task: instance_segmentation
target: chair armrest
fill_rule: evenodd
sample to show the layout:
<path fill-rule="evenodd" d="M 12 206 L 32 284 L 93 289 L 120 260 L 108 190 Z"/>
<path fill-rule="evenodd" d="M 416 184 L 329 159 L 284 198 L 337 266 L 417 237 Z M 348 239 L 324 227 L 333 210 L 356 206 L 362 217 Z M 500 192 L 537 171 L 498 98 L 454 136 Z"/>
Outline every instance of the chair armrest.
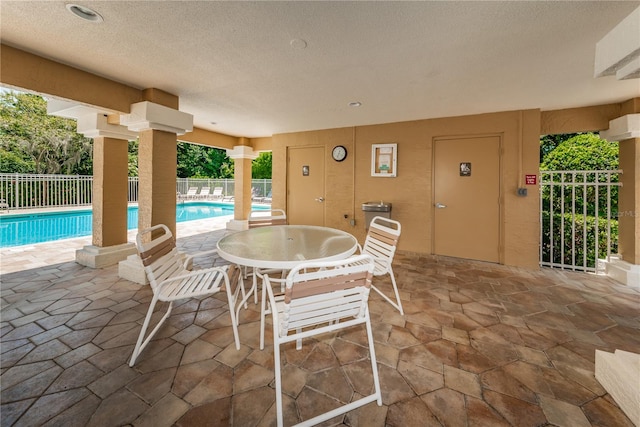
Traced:
<path fill-rule="evenodd" d="M 277 303 L 270 281 L 268 274 L 265 274 L 263 280 L 264 280 L 263 287 L 266 287 L 268 300 L 271 307 L 271 312 L 273 317 L 273 321 L 274 325 L 278 323 L 279 314 L 277 308 Z"/>

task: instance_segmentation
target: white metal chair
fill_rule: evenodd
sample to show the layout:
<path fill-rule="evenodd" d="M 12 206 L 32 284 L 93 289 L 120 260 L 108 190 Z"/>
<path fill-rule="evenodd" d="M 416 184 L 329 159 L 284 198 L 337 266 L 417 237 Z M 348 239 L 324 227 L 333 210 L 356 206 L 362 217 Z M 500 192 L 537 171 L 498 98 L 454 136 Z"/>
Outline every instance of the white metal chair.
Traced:
<path fill-rule="evenodd" d="M 277 225 L 287 225 L 286 212 L 282 209 L 263 209 L 261 210 L 252 210 L 249 215 L 248 220 L 248 228 L 254 228 Z M 254 292 L 254 298 L 256 304 L 257 302 L 257 283 L 256 270 L 254 270 L 252 285 L 252 290 Z M 245 278 L 248 274 L 245 268 Z M 273 275 L 273 270 L 269 270 Z"/>
<path fill-rule="evenodd" d="M 367 302 L 374 269 L 373 258 L 365 254 L 338 261 L 302 263 L 290 271 L 287 277 L 284 295 L 276 297 L 272 289 L 268 274 L 264 278 L 273 317 L 277 426 L 283 426 L 282 388 L 280 346 L 286 343 L 358 325 L 365 324 L 369 348 L 374 386 L 374 393 L 302 422 L 297 425 L 314 425 L 374 401 L 381 407 L 382 401 L 373 338 Z"/>
<path fill-rule="evenodd" d="M 224 288 L 227 295 L 236 349 L 240 349 L 237 320 L 234 308 L 239 292 L 243 288 L 240 268 L 235 265 L 190 271 L 187 267 L 194 257 L 216 253 L 215 250 L 200 253 L 185 257 L 177 250 L 172 233 L 166 225 L 161 224 L 146 229 L 139 232 L 136 238 L 137 248 L 153 292 L 153 296 L 129 364 L 133 366 L 137 358 L 171 313 L 173 301 L 177 300 L 214 294 Z M 163 317 L 145 339 L 145 334 L 158 301 L 169 302 L 167 310 Z M 236 290 L 231 292 L 231 283 L 236 283 Z"/>
<path fill-rule="evenodd" d="M 248 222 L 248 228 L 254 228 L 275 225 L 286 225 L 287 223 L 286 212 L 282 209 L 264 209 L 262 210 L 252 210 L 249 215 Z"/>
<path fill-rule="evenodd" d="M 368 254 L 374 258 L 375 264 L 374 276 L 383 276 L 388 273 L 391 279 L 396 301 L 394 301 L 374 286 L 371 287 L 394 307 L 399 310 L 400 314 L 404 315 L 401 301 L 394 274 L 392 268 L 392 263 L 396 250 L 397 243 L 401 233 L 401 224 L 397 221 L 376 215 L 371 221 L 365 241 L 364 246 L 359 248 L 361 253 Z"/>
<path fill-rule="evenodd" d="M 248 220 L 248 228 L 254 228 L 277 225 L 287 225 L 286 212 L 282 209 L 263 209 L 261 210 L 251 210 Z M 252 277 L 252 288 L 250 292 L 254 292 L 254 300 L 257 304 L 257 285 L 258 279 L 263 280 L 263 275 L 269 273 L 274 281 L 277 274 L 280 278 L 280 283 L 284 288 L 284 278 L 287 274 L 286 270 L 267 269 L 255 269 L 254 267 Z M 263 287 L 261 306 L 261 324 L 260 349 L 264 349 L 264 333 L 266 298 L 266 294 Z M 245 277 L 248 276 L 245 269 Z"/>

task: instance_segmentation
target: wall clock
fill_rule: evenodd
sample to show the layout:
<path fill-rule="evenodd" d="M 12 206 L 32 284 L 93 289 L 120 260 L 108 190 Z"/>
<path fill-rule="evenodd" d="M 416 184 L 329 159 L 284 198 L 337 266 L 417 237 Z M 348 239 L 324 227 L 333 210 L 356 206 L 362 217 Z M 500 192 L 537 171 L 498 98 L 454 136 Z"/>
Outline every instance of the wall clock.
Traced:
<path fill-rule="evenodd" d="M 345 147 L 341 145 L 338 145 L 333 148 L 332 152 L 332 156 L 334 160 L 340 162 L 344 160 L 347 156 L 347 151 Z"/>

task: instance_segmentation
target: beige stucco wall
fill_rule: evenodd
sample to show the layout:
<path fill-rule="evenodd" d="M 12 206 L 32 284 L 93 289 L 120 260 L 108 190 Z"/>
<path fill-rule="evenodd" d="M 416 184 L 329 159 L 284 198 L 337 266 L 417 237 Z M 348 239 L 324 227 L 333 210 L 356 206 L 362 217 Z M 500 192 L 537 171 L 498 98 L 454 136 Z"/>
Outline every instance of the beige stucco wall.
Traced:
<path fill-rule="evenodd" d="M 622 185 L 619 190 L 619 201 L 618 211 L 619 229 L 624 230 L 624 234 L 620 234 L 618 251 L 621 255 L 624 261 L 634 264 L 640 264 L 640 190 L 638 184 L 640 177 L 636 176 L 640 168 L 640 137 L 619 142 L 620 156 L 620 169 L 624 171 L 620 176 L 620 181 Z"/>
<path fill-rule="evenodd" d="M 434 138 L 453 136 L 500 135 L 502 139 L 501 196 L 502 203 L 501 246 L 501 262 L 508 265 L 538 268 L 539 216 L 539 195 L 537 186 L 528 186 L 528 197 L 517 197 L 517 187 L 523 184 L 525 174 L 538 174 L 540 115 L 539 110 L 527 110 L 356 127 L 276 135 L 273 138 L 273 186 L 274 207 L 286 208 L 287 146 L 325 146 L 326 183 L 325 225 L 351 232 L 362 242 L 365 236 L 364 219 L 361 204 L 375 199 L 393 203 L 392 217 L 402 223 L 403 229 L 399 250 L 428 254 L 432 253 L 432 148 Z M 396 178 L 370 177 L 371 145 L 379 143 L 398 143 L 398 174 Z M 349 153 L 346 161 L 338 163 L 331 159 L 331 149 L 336 145 L 344 145 Z M 352 227 L 345 214 L 357 221 Z"/>

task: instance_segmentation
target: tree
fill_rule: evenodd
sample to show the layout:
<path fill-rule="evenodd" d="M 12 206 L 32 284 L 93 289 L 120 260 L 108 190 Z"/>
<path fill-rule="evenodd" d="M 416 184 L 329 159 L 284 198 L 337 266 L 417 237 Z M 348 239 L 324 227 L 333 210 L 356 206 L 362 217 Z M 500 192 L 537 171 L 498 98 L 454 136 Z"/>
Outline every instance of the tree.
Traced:
<path fill-rule="evenodd" d="M 46 100 L 38 95 L 12 91 L 0 91 L 0 173 L 25 173 L 93 175 L 92 157 L 93 141 L 76 132 L 76 124 L 75 120 L 47 115 Z M 234 178 L 234 163 L 226 154 L 226 150 L 178 141 L 177 152 L 177 177 Z M 259 178 L 271 178 L 271 153 L 263 153 L 254 164 L 251 172 Z M 129 176 L 138 176 L 138 140 L 129 141 L 128 168 Z"/>
<path fill-rule="evenodd" d="M 618 168 L 618 142 L 609 142 L 592 133 L 586 133 L 584 134 L 574 134 L 568 138 L 563 140 L 551 151 L 545 154 L 541 163 L 541 170 L 614 170 Z M 541 153 L 543 150 L 543 143 L 541 139 Z"/>
<path fill-rule="evenodd" d="M 572 137 L 580 134 L 578 133 L 574 133 L 570 134 L 559 134 L 543 135 L 540 139 L 540 162 L 542 165 L 544 158 L 563 142 Z"/>
<path fill-rule="evenodd" d="M 233 178 L 234 169 L 232 160 L 226 154 L 225 150 L 188 143 L 179 141 L 177 149 L 177 177 L 184 178 L 200 177 L 209 178 Z"/>
<path fill-rule="evenodd" d="M 209 148 L 209 161 L 208 165 L 210 176 L 217 178 L 234 178 L 234 161 L 227 156 L 226 150 Z"/>
<path fill-rule="evenodd" d="M 206 177 L 207 175 L 204 169 L 204 165 L 208 160 L 208 156 L 206 152 L 206 148 L 202 146 L 179 141 L 177 147 L 177 175 L 179 178 L 202 177 Z"/>
<path fill-rule="evenodd" d="M 252 179 L 272 179 L 272 152 L 262 152 L 252 163 Z"/>
<path fill-rule="evenodd" d="M 138 168 L 138 154 L 139 140 L 128 141 L 128 176 L 134 177 L 139 175 Z"/>
<path fill-rule="evenodd" d="M 76 124 L 74 120 L 46 115 L 46 100 L 39 96 L 26 93 L 9 91 L 0 93 L 0 116 L 2 123 L 0 130 L 0 149 L 12 155 L 3 154 L 0 172 L 12 172 L 53 174 L 57 173 L 90 175 L 92 171 L 92 140 L 84 137 L 76 132 Z"/>

